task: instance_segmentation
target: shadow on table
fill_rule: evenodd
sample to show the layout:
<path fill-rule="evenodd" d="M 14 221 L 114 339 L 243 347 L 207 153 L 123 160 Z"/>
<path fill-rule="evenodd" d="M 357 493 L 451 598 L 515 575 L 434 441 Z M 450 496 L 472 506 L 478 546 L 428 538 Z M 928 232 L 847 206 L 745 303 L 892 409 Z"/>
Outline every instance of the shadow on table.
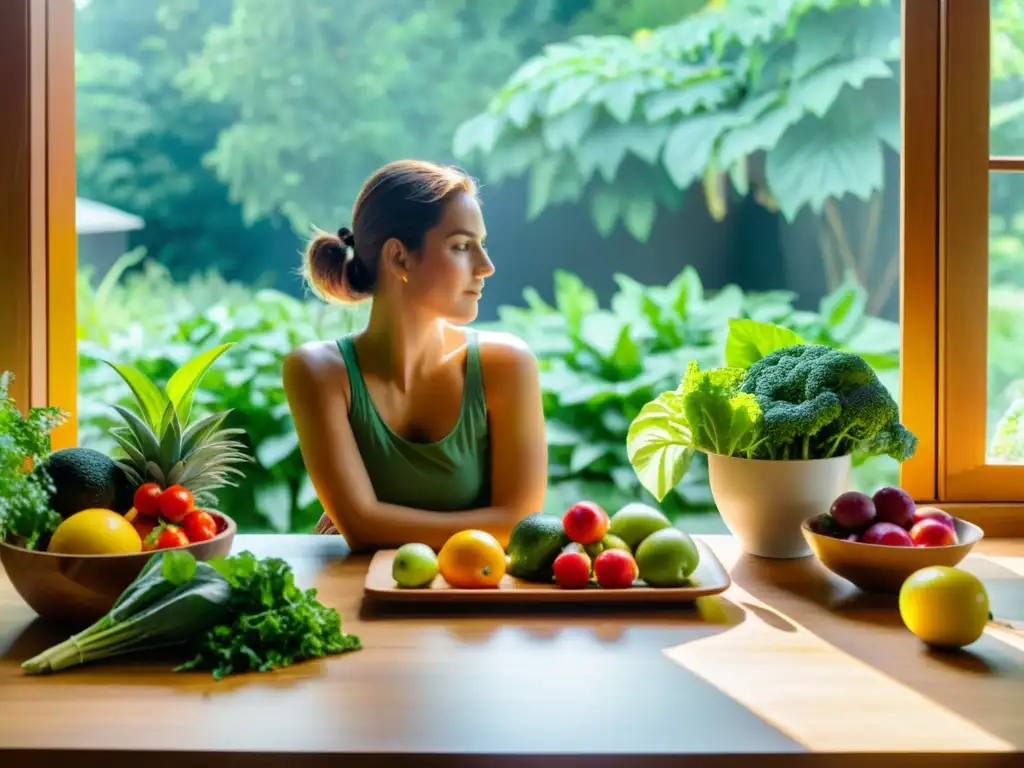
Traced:
<path fill-rule="evenodd" d="M 825 569 L 815 557 L 792 560 L 776 560 L 740 555 L 730 572 L 736 585 L 781 615 L 793 617 L 808 631 L 846 653 L 1002 739 L 1023 747 L 1019 724 L 1014 726 L 1012 712 L 1019 710 L 1024 681 L 1024 644 L 1015 646 L 987 634 L 972 645 L 958 651 L 933 651 L 907 630 L 900 615 L 897 595 L 867 593 Z M 1015 621 L 1024 618 L 1024 578 L 988 560 L 981 575 L 989 595 L 994 615 Z M 956 682 L 958 677 L 971 686 L 969 696 Z M 808 603 L 822 610 L 807 610 Z"/>

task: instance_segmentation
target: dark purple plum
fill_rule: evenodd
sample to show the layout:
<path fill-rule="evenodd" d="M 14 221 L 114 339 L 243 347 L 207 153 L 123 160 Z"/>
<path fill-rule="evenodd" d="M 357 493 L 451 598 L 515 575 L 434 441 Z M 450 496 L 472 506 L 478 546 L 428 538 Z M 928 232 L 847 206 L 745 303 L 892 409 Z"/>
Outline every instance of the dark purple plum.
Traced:
<path fill-rule="evenodd" d="M 881 522 L 889 522 L 908 530 L 913 525 L 916 508 L 915 503 L 908 493 L 901 488 L 893 487 L 884 487 L 876 491 L 872 499 L 875 506 L 877 520 Z"/>
<path fill-rule="evenodd" d="M 830 509 L 830 515 L 839 525 L 848 530 L 859 530 L 873 522 L 876 516 L 876 510 L 872 498 L 863 493 L 855 491 L 851 491 L 842 494 L 836 498 Z"/>

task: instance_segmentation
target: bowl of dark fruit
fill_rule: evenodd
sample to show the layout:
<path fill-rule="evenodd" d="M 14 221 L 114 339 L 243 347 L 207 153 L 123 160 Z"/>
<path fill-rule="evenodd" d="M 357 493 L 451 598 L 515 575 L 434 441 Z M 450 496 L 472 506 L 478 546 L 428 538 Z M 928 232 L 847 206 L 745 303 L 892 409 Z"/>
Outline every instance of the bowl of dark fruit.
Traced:
<path fill-rule="evenodd" d="M 846 492 L 835 499 L 829 511 L 804 521 L 802 532 L 814 555 L 825 568 L 867 592 L 898 593 L 904 581 L 918 570 L 933 566 L 957 566 L 984 536 L 980 527 L 958 518 L 935 506 L 917 506 L 909 494 L 900 488 L 884 487 L 871 496 L 857 491 Z"/>

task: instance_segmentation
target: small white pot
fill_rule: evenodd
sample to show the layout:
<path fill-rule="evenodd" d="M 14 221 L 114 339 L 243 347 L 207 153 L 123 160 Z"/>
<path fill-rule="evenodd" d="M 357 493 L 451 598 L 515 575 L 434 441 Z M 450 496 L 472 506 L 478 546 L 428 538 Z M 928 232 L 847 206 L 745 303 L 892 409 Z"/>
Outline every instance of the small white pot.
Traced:
<path fill-rule="evenodd" d="M 816 460 L 756 460 L 708 454 L 709 480 L 713 498 L 726 526 L 737 539 L 744 553 L 767 558 L 798 558 L 811 555 L 811 551 L 800 529 L 801 523 L 811 517 L 828 511 L 836 497 L 852 488 L 852 457 L 848 455 Z"/>

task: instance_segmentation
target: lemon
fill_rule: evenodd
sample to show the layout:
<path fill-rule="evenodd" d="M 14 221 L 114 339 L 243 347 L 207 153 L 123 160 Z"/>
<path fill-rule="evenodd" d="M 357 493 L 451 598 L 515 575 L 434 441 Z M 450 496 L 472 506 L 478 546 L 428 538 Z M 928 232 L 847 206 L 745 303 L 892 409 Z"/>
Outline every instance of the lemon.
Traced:
<path fill-rule="evenodd" d="M 960 569 L 943 566 L 932 566 L 916 571 L 902 585 L 899 596 L 899 611 L 904 623 L 910 631 L 927 644 L 940 648 L 960 648 L 979 640 L 990 615 L 989 598 L 984 586 L 976 576 Z"/>
<path fill-rule="evenodd" d="M 64 554 L 111 554 L 134 553 L 142 551 L 142 540 L 134 526 L 118 513 L 108 509 L 90 508 L 76 513 L 64 520 L 55 530 L 48 547 L 49 552 Z"/>

